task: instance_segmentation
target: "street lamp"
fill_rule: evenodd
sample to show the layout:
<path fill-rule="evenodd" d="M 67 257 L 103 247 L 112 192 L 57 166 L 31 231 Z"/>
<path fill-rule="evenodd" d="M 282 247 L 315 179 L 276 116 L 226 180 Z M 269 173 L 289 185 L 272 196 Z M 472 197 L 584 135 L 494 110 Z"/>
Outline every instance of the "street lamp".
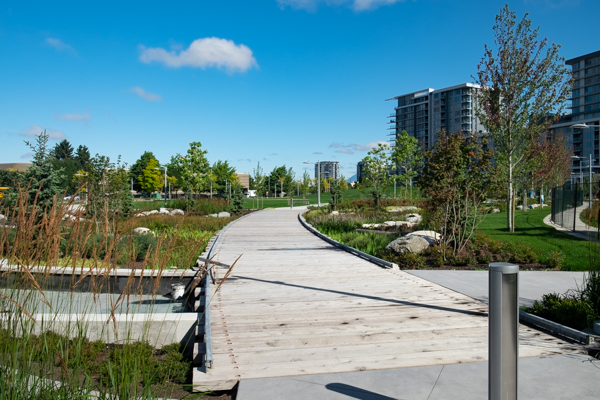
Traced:
<path fill-rule="evenodd" d="M 317 166 L 317 170 L 318 174 L 317 175 L 318 193 L 318 204 L 319 208 L 321 206 L 320 197 L 320 162 L 319 160 L 315 163 L 309 161 L 305 161 L 304 164 L 314 164 Z"/>
<path fill-rule="evenodd" d="M 167 192 L 166 194 L 167 188 L 167 166 L 162 167 L 164 168 L 164 203 L 165 209 L 167 206 Z M 153 169 L 160 170 L 160 168 L 158 167 L 156 167 Z"/>

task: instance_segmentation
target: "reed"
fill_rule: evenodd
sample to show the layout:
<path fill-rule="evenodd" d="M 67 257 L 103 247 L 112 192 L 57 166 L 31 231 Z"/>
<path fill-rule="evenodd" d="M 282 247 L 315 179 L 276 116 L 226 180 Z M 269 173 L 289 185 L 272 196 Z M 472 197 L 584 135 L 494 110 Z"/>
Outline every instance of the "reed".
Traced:
<path fill-rule="evenodd" d="M 137 325 L 120 322 L 133 320 L 136 314 L 154 314 L 161 281 L 174 262 L 187 268 L 194 264 L 211 231 L 191 232 L 180 229 L 184 221 L 154 236 L 132 235 L 131 231 L 138 223 L 135 218 L 104 221 L 88 218 L 84 207 L 74 211 L 74 204 L 55 197 L 51 204 L 41 207 L 27 188 L 19 192 L 17 202 L 9 209 L 0 203 L 0 213 L 7 217 L 0 226 L 0 399 L 24 399 L 131 398 L 182 397 L 189 396 L 190 362 L 184 355 L 184 347 L 179 342 L 156 349 L 150 342 L 150 324 Z M 130 272 L 120 290 L 115 291 L 115 271 L 122 266 L 130 267 Z M 143 283 L 143 277 L 153 277 L 153 284 Z M 98 323 L 91 323 L 99 316 L 104 319 Z M 98 315 L 98 308 L 106 311 Z"/>

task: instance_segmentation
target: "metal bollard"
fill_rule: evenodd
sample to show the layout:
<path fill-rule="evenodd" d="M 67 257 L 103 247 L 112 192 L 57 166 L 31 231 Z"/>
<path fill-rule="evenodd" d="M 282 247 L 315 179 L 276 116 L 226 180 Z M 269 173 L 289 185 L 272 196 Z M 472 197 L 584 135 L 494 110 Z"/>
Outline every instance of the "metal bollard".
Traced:
<path fill-rule="evenodd" d="M 519 265 L 498 262 L 489 264 L 489 349 L 488 372 L 488 400 L 516 400 L 518 396 L 518 339 L 519 323 L 518 300 L 518 279 Z"/>

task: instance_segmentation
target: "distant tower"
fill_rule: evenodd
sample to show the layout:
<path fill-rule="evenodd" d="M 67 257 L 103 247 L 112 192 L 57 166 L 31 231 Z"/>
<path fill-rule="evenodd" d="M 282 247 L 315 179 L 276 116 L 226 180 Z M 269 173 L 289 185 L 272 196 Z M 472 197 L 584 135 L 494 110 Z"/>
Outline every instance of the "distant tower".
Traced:
<path fill-rule="evenodd" d="M 335 161 L 321 161 L 315 164 L 315 179 L 319 178 L 318 177 L 318 171 L 320 165 L 320 171 L 321 179 L 325 179 L 329 178 L 338 179 L 340 178 L 340 169 L 339 162 Z"/>

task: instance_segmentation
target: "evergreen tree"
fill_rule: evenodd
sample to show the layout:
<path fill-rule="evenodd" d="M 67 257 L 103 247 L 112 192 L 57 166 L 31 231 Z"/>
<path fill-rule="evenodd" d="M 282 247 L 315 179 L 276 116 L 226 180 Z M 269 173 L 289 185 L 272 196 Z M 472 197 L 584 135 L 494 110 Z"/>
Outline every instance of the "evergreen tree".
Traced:
<path fill-rule="evenodd" d="M 84 145 L 79 145 L 79 146 L 76 151 L 75 156 L 74 158 L 77 164 L 77 169 L 80 170 L 88 170 L 89 166 L 91 162 L 91 156 L 88 148 Z"/>
<path fill-rule="evenodd" d="M 243 207 L 244 199 L 241 185 L 236 183 L 233 188 L 232 199 L 230 209 L 231 213 L 238 215 L 243 213 Z"/>
<path fill-rule="evenodd" d="M 57 143 L 52 151 L 52 155 L 58 160 L 64 160 L 73 158 L 73 149 L 70 143 L 65 139 L 58 143 Z"/>

